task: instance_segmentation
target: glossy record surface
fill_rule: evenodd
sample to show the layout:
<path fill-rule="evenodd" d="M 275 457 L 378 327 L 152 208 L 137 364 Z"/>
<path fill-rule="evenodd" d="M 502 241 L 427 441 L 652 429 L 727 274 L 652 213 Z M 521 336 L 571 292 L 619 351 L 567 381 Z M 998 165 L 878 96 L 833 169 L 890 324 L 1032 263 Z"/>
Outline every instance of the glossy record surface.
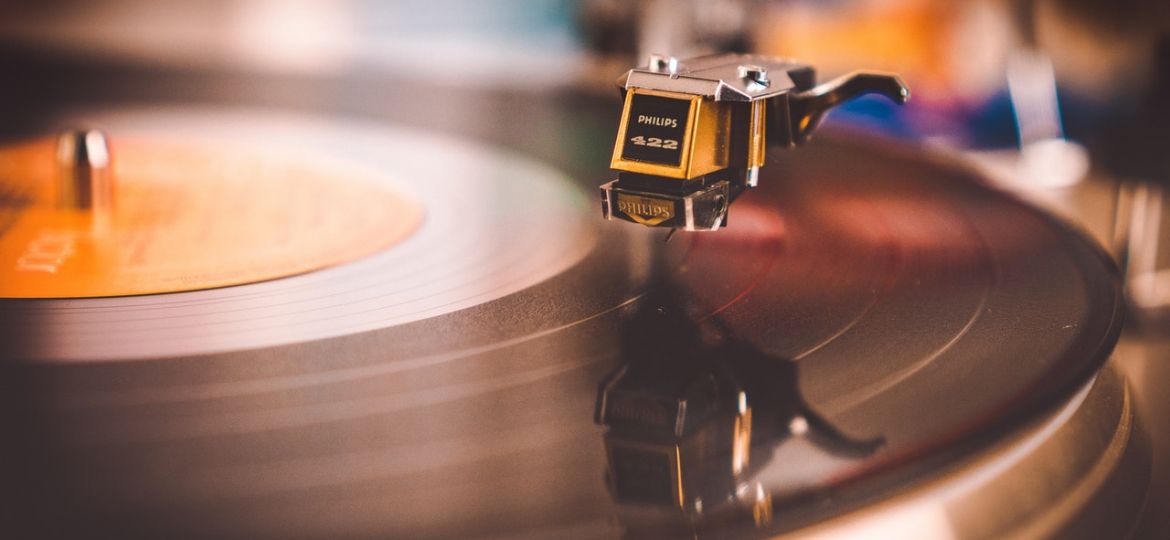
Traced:
<path fill-rule="evenodd" d="M 719 320 L 738 339 L 778 362 L 794 366 L 795 390 L 810 408 L 851 438 L 884 438 L 885 445 L 865 457 L 837 458 L 800 437 L 753 439 L 750 480 L 773 496 L 775 515 L 759 529 L 750 518 L 725 524 L 720 534 L 753 535 L 783 531 L 867 500 L 876 492 L 930 476 L 946 464 L 980 449 L 1073 394 L 1104 361 L 1119 329 L 1115 270 L 1087 240 L 1045 216 L 987 187 L 955 165 L 869 142 L 826 137 L 797 152 L 774 152 L 758 188 L 733 205 L 728 227 L 715 234 L 679 234 L 668 244 L 648 230 L 597 219 L 592 204 L 578 208 L 579 238 L 597 239 L 562 269 L 512 292 L 406 323 L 389 318 L 333 337 L 148 360 L 50 364 L 9 362 L 4 370 L 15 445 L 7 450 L 31 517 L 66 510 L 75 518 L 60 528 L 96 524 L 129 531 L 246 536 L 591 536 L 621 534 L 628 513 L 658 510 L 617 506 L 606 489 L 603 431 L 592 419 L 598 382 L 621 363 L 617 336 L 657 284 L 648 280 L 651 255 L 661 249 L 671 281 L 681 285 L 695 320 Z M 453 239 L 470 242 L 534 233 L 515 197 L 485 201 L 487 207 L 519 218 L 502 228 L 467 227 L 453 232 Z M 603 178 L 583 177 L 563 192 L 587 197 Z M 216 292 L 225 303 L 259 290 L 245 285 Z M 35 303 L 4 304 L 5 316 L 38 307 Z M 504 281 L 515 269 L 502 266 L 486 275 Z M 149 298 L 166 306 L 173 300 L 167 295 Z"/>

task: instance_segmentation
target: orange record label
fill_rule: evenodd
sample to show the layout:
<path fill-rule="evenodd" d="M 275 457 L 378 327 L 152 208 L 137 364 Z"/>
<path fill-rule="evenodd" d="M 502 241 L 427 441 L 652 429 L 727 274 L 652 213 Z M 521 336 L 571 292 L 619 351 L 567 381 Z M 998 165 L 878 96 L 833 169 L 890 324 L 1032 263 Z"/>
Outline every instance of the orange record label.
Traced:
<path fill-rule="evenodd" d="M 55 176 L 58 172 L 53 140 L 39 141 L 0 148 L 0 298 L 57 298 L 119 296 L 186 291 L 244 284 L 299 274 L 350 261 L 380 251 L 406 238 L 421 222 L 424 210 L 415 199 L 375 182 L 360 168 L 289 155 L 248 150 L 226 146 L 204 146 L 133 139 L 114 138 L 110 145 L 113 204 L 104 211 L 61 209 L 55 203 Z"/>

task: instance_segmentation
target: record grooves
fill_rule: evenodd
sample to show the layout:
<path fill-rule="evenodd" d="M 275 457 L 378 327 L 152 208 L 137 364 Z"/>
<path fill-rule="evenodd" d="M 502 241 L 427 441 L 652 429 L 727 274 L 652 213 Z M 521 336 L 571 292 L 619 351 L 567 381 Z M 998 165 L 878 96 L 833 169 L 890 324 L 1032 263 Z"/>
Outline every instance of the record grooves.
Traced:
<path fill-rule="evenodd" d="M 426 218 L 407 239 L 365 258 L 301 275 L 211 290 L 120 298 L 0 301 L 7 347 L 3 375 L 13 446 L 4 458 L 30 495 L 20 503 L 34 523 L 68 533 L 95 524 L 132 534 L 250 537 L 548 535 L 603 536 L 635 531 L 681 532 L 697 527 L 733 536 L 783 532 L 860 508 L 886 494 L 928 482 L 1051 415 L 1090 383 L 1117 340 L 1121 322 L 1116 268 L 1080 234 L 1000 192 L 948 160 L 845 134 L 830 135 L 768 164 L 759 188 L 740 198 L 726 228 L 713 234 L 681 233 L 665 244 L 659 234 L 598 220 L 586 190 L 594 178 L 575 178 L 507 151 L 407 128 L 232 110 L 218 115 L 178 108 L 93 113 L 109 129 L 154 136 L 182 124 L 187 137 L 227 138 L 317 151 L 380 175 L 420 201 Z M 623 352 L 623 332 L 655 303 L 666 284 L 681 292 L 682 316 L 703 333 L 721 333 L 719 347 L 759 356 L 741 365 L 729 357 L 695 365 L 697 376 L 740 381 L 755 418 L 742 480 L 768 496 L 767 519 L 709 503 L 703 518 L 686 518 L 650 503 L 627 505 L 614 499 L 611 445 L 623 434 L 593 423 L 599 385 L 620 368 L 639 364 Z M 833 430 L 836 443 L 882 441 L 879 447 L 854 454 L 782 432 L 801 427 Z M 787 396 L 742 375 L 755 369 L 791 378 Z M 424 176 L 425 156 L 453 155 L 449 177 Z M 796 417 L 779 414 L 789 398 L 800 401 Z M 76 518 L 54 526 L 60 510 Z M 1122 391 L 1102 382 L 1097 394 Z"/>

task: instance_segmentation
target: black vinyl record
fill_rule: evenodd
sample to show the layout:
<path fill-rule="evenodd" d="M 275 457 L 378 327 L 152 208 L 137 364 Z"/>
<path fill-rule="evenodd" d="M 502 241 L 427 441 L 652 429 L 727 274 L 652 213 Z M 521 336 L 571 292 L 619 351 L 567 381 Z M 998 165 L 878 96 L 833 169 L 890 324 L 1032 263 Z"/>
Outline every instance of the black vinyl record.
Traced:
<path fill-rule="evenodd" d="M 825 136 L 799 151 L 771 150 L 758 187 L 732 205 L 726 228 L 714 233 L 678 233 L 666 243 L 659 232 L 601 219 L 591 198 L 603 164 L 609 126 L 557 121 L 564 109 L 545 115 L 552 139 L 521 125 L 495 125 L 496 138 L 446 148 L 452 160 L 473 163 L 434 173 L 463 176 L 432 181 L 473 196 L 424 198 L 429 215 L 450 219 L 411 256 L 378 256 L 305 276 L 193 293 L 106 299 L 1 301 L 7 344 L 4 368 L 8 492 L 21 527 L 66 534 L 100 528 L 132 534 L 252 537 L 595 537 L 635 530 L 628 511 L 667 514 L 683 531 L 713 523 L 728 535 L 772 534 L 832 516 L 934 475 L 1051 411 L 1084 387 L 1109 355 L 1121 329 L 1118 278 L 1113 264 L 1081 234 L 982 182 L 957 163 L 918 150 L 843 134 Z M 291 136 L 291 151 L 320 151 L 394 171 L 380 152 L 383 125 L 357 127 L 353 119 L 317 115 L 290 125 L 230 109 L 241 127 L 235 137 Z M 405 317 L 396 308 L 408 285 L 461 293 Z M 620 413 L 630 422 L 681 426 L 657 438 L 652 429 L 622 431 Z M 622 411 L 599 401 L 626 391 Z M 406 179 L 421 192 L 432 179 L 420 174 Z M 392 126 L 396 133 L 426 133 L 409 122 Z M 446 204 L 482 212 L 471 221 Z M 538 165 L 516 149 L 558 162 Z M 209 117 L 177 106 L 177 118 Z M 642 498 L 633 505 L 621 501 L 623 490 Z M 124 116 L 96 113 L 114 127 Z M 732 510 L 750 495 L 746 513 Z M 705 468 L 726 458 L 730 468 Z"/>

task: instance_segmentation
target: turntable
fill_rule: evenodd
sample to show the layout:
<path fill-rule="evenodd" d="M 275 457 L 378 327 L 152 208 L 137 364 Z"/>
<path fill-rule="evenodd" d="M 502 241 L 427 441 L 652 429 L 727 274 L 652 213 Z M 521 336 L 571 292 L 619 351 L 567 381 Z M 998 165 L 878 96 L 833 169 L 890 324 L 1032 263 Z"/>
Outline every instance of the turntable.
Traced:
<path fill-rule="evenodd" d="M 0 66 L 28 83 L 23 99 L 0 108 L 11 121 L 0 146 L 0 307 L 2 350 L 4 530 L 16 536 L 469 538 L 719 537 L 1114 538 L 1157 535 L 1161 462 L 1156 433 L 1131 370 L 1117 360 L 1125 310 L 1118 265 L 1086 232 L 993 186 L 989 176 L 952 154 L 831 124 L 799 150 L 773 153 L 717 232 L 673 233 L 601 218 L 595 192 L 605 177 L 622 104 L 611 95 L 436 87 L 390 76 L 294 76 L 86 59 L 10 47 Z"/>

